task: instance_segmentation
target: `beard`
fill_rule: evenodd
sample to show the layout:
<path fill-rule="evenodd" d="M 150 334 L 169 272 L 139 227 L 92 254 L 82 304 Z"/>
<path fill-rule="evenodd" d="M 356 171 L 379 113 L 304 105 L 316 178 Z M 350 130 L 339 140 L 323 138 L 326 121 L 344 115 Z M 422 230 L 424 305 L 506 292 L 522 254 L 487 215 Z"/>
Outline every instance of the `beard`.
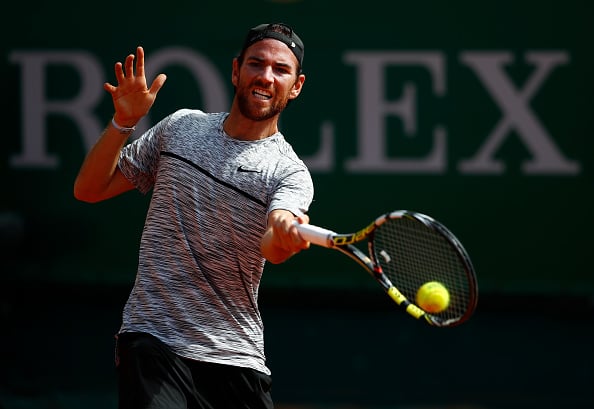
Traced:
<path fill-rule="evenodd" d="M 256 121 L 263 121 L 274 117 L 280 114 L 287 106 L 289 99 L 287 96 L 280 98 L 273 99 L 271 105 L 266 108 L 255 107 L 250 101 L 251 96 L 251 87 L 242 87 L 237 89 L 237 97 L 238 107 L 242 115 L 251 120 Z"/>

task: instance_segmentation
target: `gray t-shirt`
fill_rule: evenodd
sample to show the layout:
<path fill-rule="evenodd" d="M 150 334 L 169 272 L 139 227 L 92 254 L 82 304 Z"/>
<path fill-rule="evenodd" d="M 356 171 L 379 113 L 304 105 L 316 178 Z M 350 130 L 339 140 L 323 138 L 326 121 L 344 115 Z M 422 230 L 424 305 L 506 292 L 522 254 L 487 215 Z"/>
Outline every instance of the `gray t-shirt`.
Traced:
<path fill-rule="evenodd" d="M 124 309 L 120 332 L 141 331 L 150 333 L 168 345 L 179 355 L 191 359 L 251 368 L 270 374 L 265 362 L 263 339 L 263 325 L 257 303 L 259 286 L 265 262 L 259 248 L 261 238 L 266 228 L 268 213 L 276 209 L 286 209 L 299 216 L 306 212 L 313 198 L 313 183 L 309 172 L 280 132 L 259 141 L 242 141 L 231 138 L 223 130 L 223 122 L 228 113 L 205 113 L 201 111 L 184 109 L 171 114 L 122 150 L 119 162 L 120 171 L 142 192 L 153 190 L 140 245 L 138 270 L 135 283 Z"/>

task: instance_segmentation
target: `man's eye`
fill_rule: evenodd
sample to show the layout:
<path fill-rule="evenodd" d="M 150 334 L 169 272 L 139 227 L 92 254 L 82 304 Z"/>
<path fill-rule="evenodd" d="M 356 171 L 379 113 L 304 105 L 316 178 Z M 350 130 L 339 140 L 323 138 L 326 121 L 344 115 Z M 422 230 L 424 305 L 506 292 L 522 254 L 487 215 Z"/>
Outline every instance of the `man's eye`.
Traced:
<path fill-rule="evenodd" d="M 286 67 L 277 67 L 276 66 L 275 71 L 281 74 L 290 74 L 290 69 Z"/>

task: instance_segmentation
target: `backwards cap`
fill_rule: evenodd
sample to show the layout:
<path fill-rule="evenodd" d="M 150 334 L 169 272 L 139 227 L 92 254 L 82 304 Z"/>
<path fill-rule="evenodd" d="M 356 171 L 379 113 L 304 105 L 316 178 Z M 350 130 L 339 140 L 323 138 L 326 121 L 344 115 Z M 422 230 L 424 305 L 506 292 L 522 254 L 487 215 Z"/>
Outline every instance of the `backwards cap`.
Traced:
<path fill-rule="evenodd" d="M 241 54 L 249 47 L 253 44 L 266 38 L 271 38 L 282 42 L 287 45 L 296 57 L 301 68 L 303 62 L 304 50 L 304 46 L 302 41 L 289 25 L 281 23 L 274 23 L 270 24 L 261 24 L 249 30 L 244 42 L 242 49 Z"/>

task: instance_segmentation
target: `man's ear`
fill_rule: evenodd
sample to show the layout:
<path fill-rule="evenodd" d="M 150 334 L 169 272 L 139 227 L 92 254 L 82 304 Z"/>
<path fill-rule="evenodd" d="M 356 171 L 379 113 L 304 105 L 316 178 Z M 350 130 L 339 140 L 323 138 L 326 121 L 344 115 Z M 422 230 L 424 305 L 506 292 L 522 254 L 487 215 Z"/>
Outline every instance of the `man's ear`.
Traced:
<path fill-rule="evenodd" d="M 291 91 L 290 92 L 289 98 L 291 99 L 295 99 L 300 93 L 305 80 L 305 76 L 304 74 L 300 74 L 297 79 Z"/>
<path fill-rule="evenodd" d="M 231 73 L 232 78 L 231 80 L 234 87 L 237 87 L 239 79 L 239 63 L 237 58 L 234 58 L 232 64 L 232 75 Z"/>

